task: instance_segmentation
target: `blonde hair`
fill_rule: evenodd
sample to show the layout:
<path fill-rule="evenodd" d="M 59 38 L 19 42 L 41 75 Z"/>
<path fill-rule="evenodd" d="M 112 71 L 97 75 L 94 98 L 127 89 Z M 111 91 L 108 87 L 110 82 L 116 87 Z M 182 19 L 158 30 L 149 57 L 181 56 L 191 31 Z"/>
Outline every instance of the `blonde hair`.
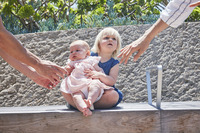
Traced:
<path fill-rule="evenodd" d="M 82 47 L 86 50 L 90 50 L 90 46 L 89 45 L 86 41 L 80 40 L 75 40 L 77 41 L 73 41 L 70 45 L 70 47 L 74 45 L 79 45 L 84 46 Z"/>
<path fill-rule="evenodd" d="M 115 58 L 116 58 L 121 48 L 121 38 L 118 32 L 119 31 L 117 31 L 114 29 L 110 27 L 103 29 L 97 36 L 94 44 L 91 50 L 92 52 L 100 54 L 98 53 L 100 53 L 100 49 L 99 46 L 100 42 L 103 38 L 103 36 L 108 35 L 115 36 L 115 37 L 117 41 L 117 49 L 112 53 L 112 57 Z"/>

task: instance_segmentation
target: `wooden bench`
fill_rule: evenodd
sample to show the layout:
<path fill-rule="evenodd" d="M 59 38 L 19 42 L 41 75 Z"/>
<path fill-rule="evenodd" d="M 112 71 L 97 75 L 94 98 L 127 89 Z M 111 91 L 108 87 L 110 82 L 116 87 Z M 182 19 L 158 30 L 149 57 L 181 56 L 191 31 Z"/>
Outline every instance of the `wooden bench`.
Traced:
<path fill-rule="evenodd" d="M 196 102 L 163 102 L 160 110 L 154 107 L 154 103 L 152 106 L 146 103 L 121 103 L 118 107 L 110 109 L 106 109 L 98 110 L 93 111 L 93 115 L 89 117 L 84 117 L 79 111 L 67 109 L 66 105 L 60 106 L 46 106 L 24 107 L 0 107 L 0 133 L 200 133 L 200 102 Z"/>

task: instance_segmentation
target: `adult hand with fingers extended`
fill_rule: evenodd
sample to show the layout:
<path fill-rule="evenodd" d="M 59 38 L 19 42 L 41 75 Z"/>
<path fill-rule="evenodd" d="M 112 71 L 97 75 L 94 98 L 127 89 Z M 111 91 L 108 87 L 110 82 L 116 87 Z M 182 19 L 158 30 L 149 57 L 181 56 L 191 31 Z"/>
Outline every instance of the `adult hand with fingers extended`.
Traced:
<path fill-rule="evenodd" d="M 149 45 L 151 41 L 149 38 L 146 38 L 143 36 L 141 37 L 137 40 L 126 46 L 122 49 L 120 50 L 120 54 L 118 56 L 119 59 L 121 57 L 120 63 L 123 63 L 124 61 L 124 64 L 127 64 L 129 58 L 134 52 L 138 52 L 137 53 L 134 57 L 134 61 L 137 61 L 140 56 L 145 52 Z"/>
<path fill-rule="evenodd" d="M 140 56 L 146 51 L 149 46 L 150 43 L 155 36 L 163 30 L 167 28 L 169 26 L 163 21 L 161 20 L 163 19 L 158 19 L 156 23 L 149 28 L 140 38 L 130 44 L 126 46 L 122 49 L 121 48 L 121 52 L 118 56 L 119 58 L 122 57 L 120 61 L 120 63 L 128 64 L 127 63 L 129 58 L 134 52 L 138 52 L 137 53 L 134 57 L 134 61 L 137 61 Z"/>
<path fill-rule="evenodd" d="M 159 19 L 156 22 L 156 23 L 151 26 L 140 38 L 128 45 L 123 48 L 120 52 L 122 52 L 118 55 L 119 59 L 121 57 L 120 63 L 128 64 L 127 63 L 129 58 L 134 52 L 138 52 L 137 53 L 134 57 L 134 61 L 138 61 L 137 60 L 147 49 L 152 39 L 169 26 L 176 28 L 177 27 L 182 23 L 184 22 L 184 21 L 190 14 L 194 8 L 196 6 L 200 5 L 200 1 L 194 0 L 177 1 L 173 0 L 175 1 L 170 1 L 165 10 L 163 10 L 161 14 Z M 177 9 L 177 7 L 181 7 L 184 8 L 184 11 L 180 8 Z M 172 12 L 176 12 L 176 14 L 169 13 L 168 11 Z M 183 7 L 180 5 L 184 5 Z"/>

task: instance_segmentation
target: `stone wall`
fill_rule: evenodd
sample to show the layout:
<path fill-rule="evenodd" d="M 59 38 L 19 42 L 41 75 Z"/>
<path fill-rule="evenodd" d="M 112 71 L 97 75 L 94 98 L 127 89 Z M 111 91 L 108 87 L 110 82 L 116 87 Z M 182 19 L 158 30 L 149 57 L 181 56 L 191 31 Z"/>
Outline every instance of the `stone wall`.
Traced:
<path fill-rule="evenodd" d="M 145 68 L 150 66 L 159 65 L 163 65 L 163 80 L 162 101 L 195 101 L 200 100 L 200 23 L 185 23 L 176 29 L 172 28 L 168 28 L 164 31 L 160 33 L 158 37 L 154 38 L 146 52 L 141 56 L 137 62 L 132 62 L 133 58 L 130 59 L 127 65 L 120 65 L 120 70 L 118 80 L 115 86 L 123 92 L 124 96 L 123 102 L 147 102 L 147 98 L 146 75 Z M 39 86 L 8 65 L 3 59 L 0 59 L 0 107 L 19 106 L 53 105 L 61 105 L 66 103 L 59 90 L 60 84 L 52 90 L 46 89 Z M 103 29 L 101 28 L 91 28 L 89 29 L 85 29 L 62 31 L 58 31 L 35 33 L 16 35 L 16 38 L 20 40 L 24 47 L 25 47 L 35 54 L 43 59 L 49 60 L 59 65 L 64 66 L 69 54 L 69 44 L 73 41 L 79 39 L 85 40 L 92 46 L 94 43 L 96 35 Z M 122 38 L 122 47 L 130 43 L 140 37 L 151 25 L 132 25 L 128 26 L 112 27 L 118 30 Z M 152 71 L 151 75 L 153 99 L 155 101 L 157 82 L 157 71 Z"/>

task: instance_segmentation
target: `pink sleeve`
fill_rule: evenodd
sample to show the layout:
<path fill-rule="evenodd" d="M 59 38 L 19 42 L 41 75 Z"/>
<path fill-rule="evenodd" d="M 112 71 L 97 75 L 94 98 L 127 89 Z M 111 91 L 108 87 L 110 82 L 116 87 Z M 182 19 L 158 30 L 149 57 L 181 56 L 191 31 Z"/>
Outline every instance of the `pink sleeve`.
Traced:
<path fill-rule="evenodd" d="M 93 62 L 92 60 L 93 66 L 96 64 L 98 64 L 101 58 L 100 56 L 93 56 L 92 59 L 93 57 Z"/>
<path fill-rule="evenodd" d="M 70 66 L 71 67 L 75 66 L 74 65 L 73 60 L 72 62 L 69 58 L 66 63 L 66 65 Z"/>

